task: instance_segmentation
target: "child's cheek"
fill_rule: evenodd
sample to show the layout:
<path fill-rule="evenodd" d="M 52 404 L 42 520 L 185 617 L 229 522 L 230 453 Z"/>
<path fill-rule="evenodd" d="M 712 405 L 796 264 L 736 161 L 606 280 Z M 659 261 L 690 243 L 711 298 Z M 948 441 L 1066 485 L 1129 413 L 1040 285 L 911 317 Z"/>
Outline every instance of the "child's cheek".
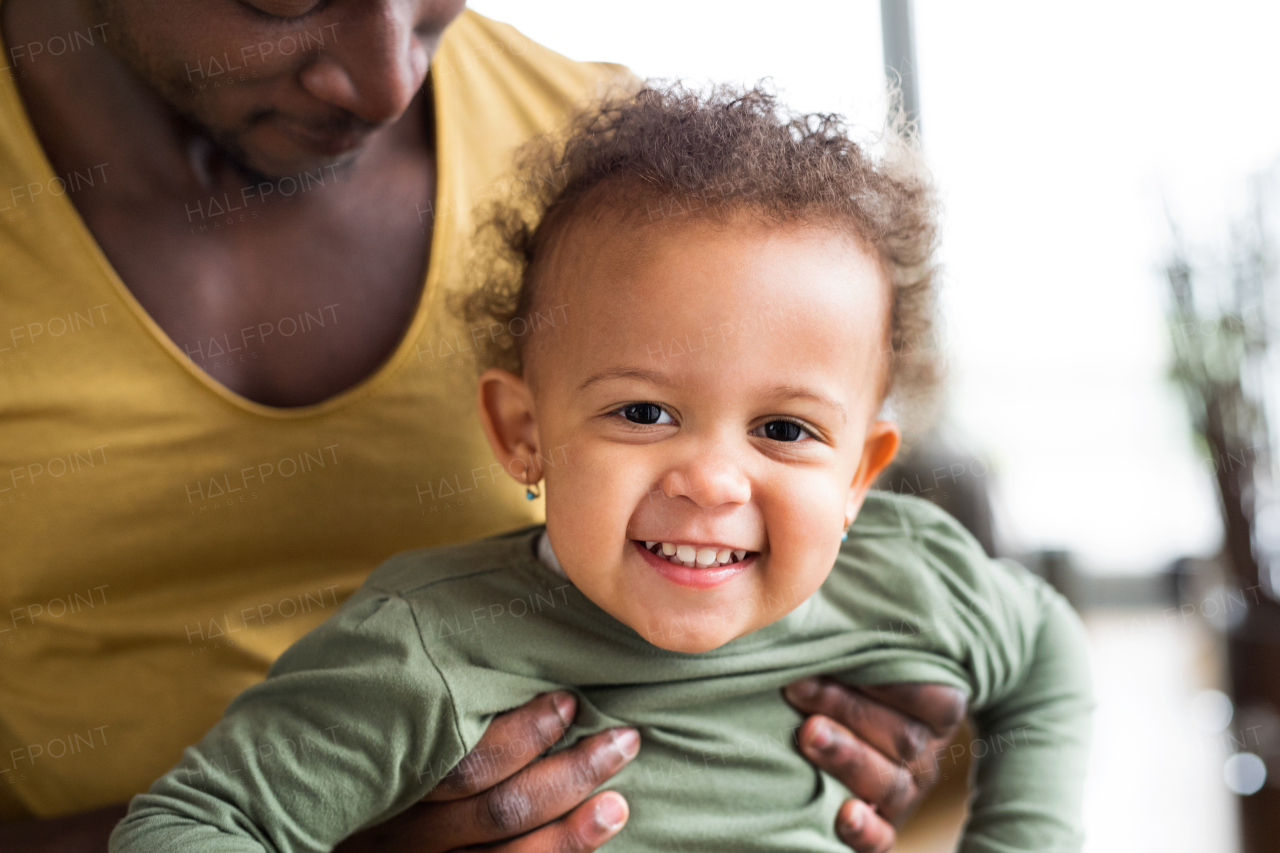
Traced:
<path fill-rule="evenodd" d="M 806 567 L 804 571 L 794 572 L 775 580 L 770 584 L 771 588 L 767 599 L 773 606 L 772 622 L 785 616 L 798 607 L 818 590 L 829 575 L 834 561 L 828 561 L 825 566 L 819 565 Z"/>
<path fill-rule="evenodd" d="M 841 519 L 825 519 L 817 512 L 804 519 L 790 519 L 797 524 L 796 535 L 788 537 L 785 549 L 774 554 L 773 564 L 767 567 L 767 599 L 777 604 L 775 619 L 780 618 L 799 606 L 819 589 L 833 570 L 840 548 L 839 534 Z"/>

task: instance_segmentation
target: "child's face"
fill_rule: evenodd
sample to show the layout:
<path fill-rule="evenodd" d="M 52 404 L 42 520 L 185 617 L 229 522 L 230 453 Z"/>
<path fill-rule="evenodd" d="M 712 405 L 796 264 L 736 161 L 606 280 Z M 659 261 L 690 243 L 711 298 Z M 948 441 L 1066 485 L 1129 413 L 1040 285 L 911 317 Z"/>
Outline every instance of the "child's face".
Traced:
<path fill-rule="evenodd" d="M 854 517 L 869 485 L 898 448 L 895 425 L 876 420 L 884 363 L 889 289 L 874 257 L 851 237 L 812 224 L 765 225 L 742 213 L 729 221 L 623 226 L 607 221 L 576 221 L 553 247 L 542 270 L 540 306 L 545 321 L 526 349 L 525 381 L 493 369 L 481 378 L 482 419 L 499 458 L 518 474 L 524 460 L 545 477 L 548 535 L 567 577 L 591 600 L 657 646 L 686 653 L 710 650 L 783 617 L 818 589 L 832 568 L 844 526 Z M 690 558 L 691 567 L 669 561 L 661 543 L 678 546 L 673 559 Z"/>

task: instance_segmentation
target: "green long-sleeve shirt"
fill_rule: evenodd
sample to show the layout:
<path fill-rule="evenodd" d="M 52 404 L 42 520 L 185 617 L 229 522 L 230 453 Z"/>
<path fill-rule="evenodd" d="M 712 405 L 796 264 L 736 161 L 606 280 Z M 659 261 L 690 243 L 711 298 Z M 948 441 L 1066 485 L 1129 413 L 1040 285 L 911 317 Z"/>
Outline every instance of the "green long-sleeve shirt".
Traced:
<path fill-rule="evenodd" d="M 606 785 L 626 795 L 632 812 L 627 825 L 608 845 L 610 851 L 828 851 L 848 853 L 834 834 L 834 817 L 848 790 L 801 758 L 792 741 L 802 717 L 782 700 L 779 688 L 802 676 L 829 673 L 855 685 L 927 680 L 964 689 L 979 728 L 977 790 L 961 848 L 966 853 L 1078 851 L 1080 801 L 1092 704 L 1082 629 L 1063 599 L 1017 565 L 990 560 L 956 522 L 924 501 L 872 492 L 824 587 L 783 619 L 707 653 L 687 654 L 662 650 L 601 610 L 535 556 L 541 525 L 468 544 L 403 553 L 381 566 L 329 621 L 284 652 L 263 682 L 234 699 L 221 722 L 132 805 L 111 839 L 111 853 L 165 851 L 325 851 L 356 830 L 384 821 L 415 803 L 476 744 L 492 716 L 552 689 L 569 689 L 579 697 L 579 715 L 563 746 L 610 726 L 635 726 L 641 733 L 641 753 Z"/>

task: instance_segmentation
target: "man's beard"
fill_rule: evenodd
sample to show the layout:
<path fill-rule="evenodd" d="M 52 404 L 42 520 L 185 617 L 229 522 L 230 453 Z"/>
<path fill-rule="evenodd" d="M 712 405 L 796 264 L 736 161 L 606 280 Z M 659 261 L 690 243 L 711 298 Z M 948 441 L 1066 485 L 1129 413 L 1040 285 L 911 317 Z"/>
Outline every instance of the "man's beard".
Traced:
<path fill-rule="evenodd" d="M 111 52 L 136 79 L 159 99 L 186 133 L 206 141 L 222 161 L 250 182 L 272 181 L 310 169 L 336 167 L 344 171 L 351 168 L 363 146 L 333 157 L 304 158 L 286 168 L 268 170 L 261 164 L 255 164 L 250 148 L 244 144 L 243 137 L 257 125 L 270 120 L 276 111 L 270 108 L 257 109 L 235 127 L 215 127 L 201 113 L 199 96 L 192 96 L 190 80 L 184 80 L 176 69 L 168 69 L 152 59 L 132 36 L 125 17 L 111 0 L 91 0 L 91 7 L 110 24 L 117 40 Z M 340 129 L 375 129 L 352 114 L 334 123 Z"/>
<path fill-rule="evenodd" d="M 250 153 L 241 140 L 242 132 L 231 130 L 219 130 L 201 120 L 199 116 L 189 111 L 180 109 L 170 101 L 170 107 L 183 125 L 187 133 L 198 136 L 212 147 L 217 156 L 233 169 L 244 179 L 246 184 L 270 182 L 315 168 L 325 169 L 334 168 L 347 173 L 353 167 L 362 147 L 337 156 L 317 159 L 285 170 L 272 170 L 280 173 L 269 172 L 254 164 Z M 244 126 L 251 127 L 255 124 L 269 119 L 274 111 L 262 110 L 250 117 Z"/>
<path fill-rule="evenodd" d="M 238 135 L 231 131 L 220 132 L 202 121 L 195 114 L 188 112 L 176 112 L 185 127 L 186 132 L 200 137 L 212 147 L 218 156 L 228 164 L 249 183 L 271 182 L 282 176 L 271 175 L 252 165 L 248 153 L 239 140 Z"/>

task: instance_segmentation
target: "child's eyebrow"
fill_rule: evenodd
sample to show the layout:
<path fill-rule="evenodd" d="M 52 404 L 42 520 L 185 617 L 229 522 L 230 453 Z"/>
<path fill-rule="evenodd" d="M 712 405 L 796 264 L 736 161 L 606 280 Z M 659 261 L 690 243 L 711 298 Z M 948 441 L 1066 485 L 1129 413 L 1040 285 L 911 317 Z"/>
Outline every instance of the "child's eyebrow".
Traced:
<path fill-rule="evenodd" d="M 578 387 L 577 391 L 582 391 L 596 382 L 618 379 L 636 379 L 660 385 L 667 384 L 664 375 L 658 371 L 641 368 L 614 367 L 598 372 L 590 376 Z"/>
<path fill-rule="evenodd" d="M 786 400 L 793 399 L 804 399 L 813 401 L 833 409 L 839 414 L 842 423 L 847 422 L 848 418 L 846 408 L 838 401 L 824 394 L 802 387 L 790 385 L 780 385 L 763 392 L 768 396 Z"/>
<path fill-rule="evenodd" d="M 842 423 L 848 420 L 846 408 L 838 401 L 822 393 L 803 387 L 792 385 L 779 385 L 764 391 L 763 396 L 785 400 L 796 399 L 810 400 L 835 410 L 840 416 Z M 658 385 L 668 385 L 666 378 L 661 372 L 642 368 L 614 367 L 592 374 L 576 389 L 580 392 L 597 382 L 619 379 L 636 379 Z"/>

